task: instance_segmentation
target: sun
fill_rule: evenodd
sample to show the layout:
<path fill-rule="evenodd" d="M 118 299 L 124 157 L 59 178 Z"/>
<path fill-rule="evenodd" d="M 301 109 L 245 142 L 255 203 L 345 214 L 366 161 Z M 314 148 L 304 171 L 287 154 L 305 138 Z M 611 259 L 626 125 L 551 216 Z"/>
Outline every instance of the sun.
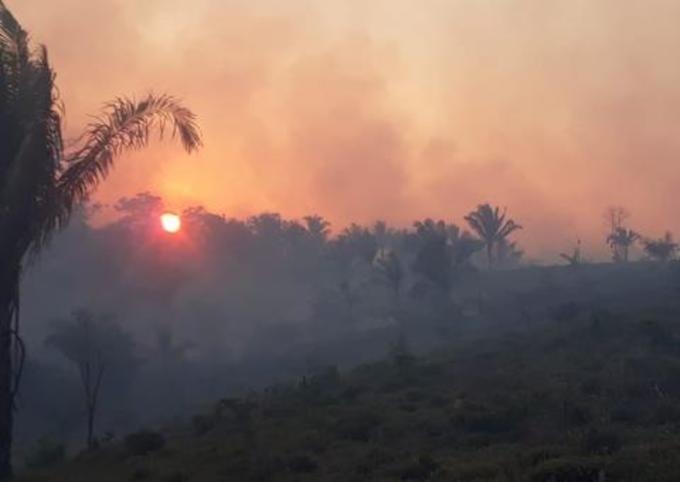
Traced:
<path fill-rule="evenodd" d="M 165 232 L 173 234 L 179 232 L 181 228 L 182 224 L 180 216 L 175 213 L 167 212 L 160 215 L 160 222 L 162 227 Z"/>

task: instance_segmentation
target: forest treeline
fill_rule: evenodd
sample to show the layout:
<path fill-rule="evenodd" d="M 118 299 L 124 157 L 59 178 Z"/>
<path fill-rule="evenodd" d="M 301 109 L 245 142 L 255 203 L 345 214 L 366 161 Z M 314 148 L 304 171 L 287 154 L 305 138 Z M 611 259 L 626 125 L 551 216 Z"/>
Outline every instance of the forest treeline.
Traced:
<path fill-rule="evenodd" d="M 446 221 L 427 219 L 416 221 L 410 228 L 394 228 L 381 221 L 369 226 L 354 224 L 333 233 L 329 221 L 314 215 L 293 221 L 269 212 L 242 220 L 226 218 L 199 207 L 182 212 L 183 228 L 179 234 L 163 233 L 157 219 L 164 210 L 162 198 L 148 193 L 122 199 L 114 206 L 118 219 L 105 225 L 93 226 L 90 221 L 100 208 L 96 205 L 79 212 L 69 230 L 55 240 L 43 263 L 30 272 L 24 288 L 30 299 L 42 301 L 26 304 L 27 338 L 30 348 L 20 422 L 26 443 L 44 435 L 71 443 L 93 445 L 114 433 L 133 429 L 153 416 L 158 420 L 193 412 L 199 404 L 286 376 L 295 377 L 325 363 L 351 364 L 382 357 L 401 332 L 427 349 L 442 341 L 442 334 L 472 321 L 482 329 L 491 320 L 498 325 L 522 326 L 539 316 L 537 308 L 571 313 L 576 296 L 596 299 L 599 284 L 611 285 L 610 277 L 596 282 L 589 274 L 579 246 L 565 259 L 572 268 L 576 295 L 569 298 L 549 270 L 531 282 L 522 281 L 522 251 L 512 236 L 522 227 L 500 208 L 481 204 L 464 219 L 466 229 Z M 607 239 L 618 265 L 626 265 L 619 243 Z M 609 237 L 624 229 L 625 212 L 616 208 L 619 218 Z M 673 253 L 677 249 L 671 237 L 658 241 Z M 336 342 L 337 347 L 320 356 L 317 348 Z M 49 407 L 42 405 L 46 390 L 54 392 Z M 653 258 L 667 262 L 670 254 Z"/>

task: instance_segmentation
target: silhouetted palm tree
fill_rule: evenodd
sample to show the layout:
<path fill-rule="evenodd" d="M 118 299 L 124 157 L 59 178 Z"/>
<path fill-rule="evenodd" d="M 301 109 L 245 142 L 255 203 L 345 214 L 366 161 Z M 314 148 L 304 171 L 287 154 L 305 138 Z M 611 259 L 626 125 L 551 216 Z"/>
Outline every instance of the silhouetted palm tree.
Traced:
<path fill-rule="evenodd" d="M 451 254 L 448 242 L 449 233 L 446 223 L 442 220 L 435 220 L 428 218 L 422 221 L 415 221 L 413 225 L 415 229 L 415 238 L 417 245 L 417 249 L 413 263 L 412 270 L 437 289 L 440 294 L 448 294 L 451 287 L 453 275 Z"/>
<path fill-rule="evenodd" d="M 640 235 L 634 231 L 621 226 L 614 229 L 607 237 L 607 242 L 612 250 L 613 256 L 613 260 L 616 262 L 628 262 L 629 258 L 629 252 L 630 248 L 636 241 L 640 239 Z"/>
<path fill-rule="evenodd" d="M 471 268 L 471 258 L 475 253 L 484 247 L 484 242 L 465 231 L 461 231 L 456 225 L 450 224 L 447 227 L 449 248 L 453 264 L 454 271 L 458 274 L 463 270 Z"/>
<path fill-rule="evenodd" d="M 491 269 L 494 265 L 494 249 L 500 243 L 505 241 L 510 234 L 523 227 L 511 219 L 506 219 L 506 211 L 501 212 L 499 207 L 493 207 L 488 204 L 483 204 L 478 206 L 476 210 L 465 216 L 465 220 L 467 221 L 471 228 L 481 239 L 485 243 L 489 267 Z"/>
<path fill-rule="evenodd" d="M 307 231 L 312 238 L 321 242 L 325 242 L 327 240 L 330 233 L 330 224 L 327 220 L 322 217 L 318 215 L 310 215 L 303 218 L 303 220 L 305 223 L 305 227 Z"/>
<path fill-rule="evenodd" d="M 56 230 L 66 225 L 73 210 L 87 198 L 109 171 L 115 158 L 127 150 L 143 148 L 149 140 L 152 128 L 157 128 L 162 136 L 167 129 L 180 138 L 185 148 L 191 152 L 200 145 L 200 138 L 193 114 L 171 97 L 150 95 L 139 102 L 120 98 L 107 105 L 104 114 L 92 122 L 70 150 L 65 153 L 61 125 L 61 110 L 54 83 L 55 75 L 49 64 L 46 47 L 40 47 L 35 53 L 30 50 L 27 34 L 0 0 L 0 480 L 6 480 L 11 474 L 10 459 L 13 401 L 19 379 L 23 350 L 19 335 L 19 285 L 21 273 L 30 253 L 39 253 Z"/>

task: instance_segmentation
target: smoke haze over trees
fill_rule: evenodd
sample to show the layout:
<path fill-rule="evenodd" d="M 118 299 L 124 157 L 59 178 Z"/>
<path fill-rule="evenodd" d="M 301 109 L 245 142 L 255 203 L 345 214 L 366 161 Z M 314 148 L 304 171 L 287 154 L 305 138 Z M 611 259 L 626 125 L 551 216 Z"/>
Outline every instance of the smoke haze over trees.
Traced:
<path fill-rule="evenodd" d="M 679 480 L 680 420 L 680 250 L 673 233 L 680 231 L 680 185 L 679 4 L 664 0 L 640 3 L 613 0 L 564 2 L 444 0 L 307 1 L 195 0 L 190 7 L 177 0 L 0 0 L 0 482 L 11 476 L 11 463 L 20 468 L 19 481 L 51 480 L 72 469 L 86 480 L 212 481 L 214 477 L 256 481 L 338 480 L 641 481 Z M 153 135 L 178 138 L 187 152 L 206 149 L 190 160 L 155 141 Z M 181 97 L 147 94 L 138 98 L 114 97 L 117 92 L 169 91 Z M 31 28 L 30 38 L 5 6 L 7 2 Z M 94 118 L 84 117 L 104 98 L 115 98 Z"/>
<path fill-rule="evenodd" d="M 568 232 L 569 244 L 578 236 L 594 258 L 607 256 L 599 214 L 610 204 L 626 205 L 635 215 L 637 231 L 662 236 L 666 229 L 680 233 L 680 222 L 674 211 L 678 198 L 680 144 L 676 131 L 679 103 L 680 67 L 675 54 L 680 38 L 674 19 L 680 16 L 680 4 L 666 0 L 643 2 L 611 0 L 550 3 L 522 0 L 470 1 L 351 0 L 305 1 L 196 0 L 189 12 L 179 0 L 95 2 L 88 0 L 13 0 L 10 5 L 30 29 L 35 40 L 49 45 L 68 113 L 67 137 L 72 137 L 102 101 L 123 92 L 167 91 L 184 98 L 200 117 L 207 143 L 197 162 L 188 162 L 174 150 L 160 146 L 122 162 L 97 198 L 112 205 L 118 198 L 149 190 L 163 196 L 173 210 L 196 204 L 241 218 L 270 210 L 295 219 L 318 211 L 337 227 L 383 219 L 397 226 L 408 226 L 415 218 L 460 219 L 480 201 L 508 207 L 526 229 L 516 235 L 530 259 L 552 259 Z M 92 69 L 104 58 L 107 68 Z"/>

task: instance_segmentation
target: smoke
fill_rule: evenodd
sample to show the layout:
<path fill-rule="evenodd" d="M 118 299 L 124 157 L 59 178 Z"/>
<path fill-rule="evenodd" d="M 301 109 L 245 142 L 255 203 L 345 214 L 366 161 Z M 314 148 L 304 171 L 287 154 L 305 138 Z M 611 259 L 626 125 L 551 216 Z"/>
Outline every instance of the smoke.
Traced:
<path fill-rule="evenodd" d="M 505 207 L 526 228 L 520 235 L 531 256 L 550 258 L 580 237 L 591 254 L 603 249 L 602 211 L 610 204 L 626 205 L 633 214 L 633 227 L 652 236 L 680 226 L 672 207 L 678 203 L 680 96 L 680 63 L 676 57 L 680 34 L 675 24 L 680 6 L 672 0 L 540 2 L 525 0 L 499 0 L 494 2 L 429 0 L 416 4 L 407 0 L 252 2 L 240 0 L 159 1 L 17 0 L 8 2 L 36 40 L 48 44 L 68 114 L 68 132 L 73 136 L 101 103 L 118 94 L 166 91 L 181 97 L 199 114 L 207 146 L 197 157 L 187 157 L 178 149 L 164 145 L 123 160 L 97 197 L 105 202 L 146 190 L 159 193 L 178 209 L 198 203 L 236 217 L 271 209 L 293 217 L 316 211 L 329 217 L 337 228 L 350 221 L 369 222 L 379 217 L 402 225 L 425 215 L 457 221 L 478 203 L 490 201 Z"/>

